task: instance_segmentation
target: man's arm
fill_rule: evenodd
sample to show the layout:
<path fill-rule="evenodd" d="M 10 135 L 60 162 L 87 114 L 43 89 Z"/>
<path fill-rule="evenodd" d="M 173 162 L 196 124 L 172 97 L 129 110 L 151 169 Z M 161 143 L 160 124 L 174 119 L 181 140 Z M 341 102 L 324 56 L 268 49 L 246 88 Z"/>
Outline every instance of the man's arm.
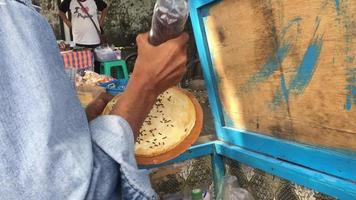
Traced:
<path fill-rule="evenodd" d="M 188 39 L 187 33 L 179 37 L 157 47 L 154 47 L 148 43 L 148 33 L 137 37 L 138 51 L 138 56 L 132 77 L 125 92 L 121 95 L 110 116 L 100 116 L 93 120 L 90 124 L 93 140 L 95 144 L 120 165 L 122 185 L 123 199 L 149 199 L 154 198 L 154 193 L 151 188 L 147 172 L 137 169 L 134 152 L 134 137 L 137 138 L 137 133 L 144 120 L 151 109 L 158 95 L 167 89 L 177 84 L 181 79 L 186 69 L 185 65 L 187 60 L 186 53 L 186 43 Z M 88 115 L 92 119 L 102 111 L 106 102 L 112 97 L 105 95 L 101 95 L 99 99 L 92 103 L 87 110 L 95 115 Z M 95 112 L 95 108 L 99 109 L 99 112 Z"/>
<path fill-rule="evenodd" d="M 60 10 L 58 14 L 59 16 L 63 21 L 69 28 L 72 28 L 72 26 L 71 22 L 67 17 L 65 13 L 61 11 Z"/>
<path fill-rule="evenodd" d="M 111 199 L 152 199 L 155 195 L 151 187 L 147 171 L 137 169 L 134 153 L 134 140 L 132 128 L 137 130 L 145 116 L 139 116 L 135 113 L 130 117 L 131 112 L 140 112 L 133 108 L 136 103 L 145 110 L 149 110 L 134 92 L 149 91 L 146 95 L 154 96 L 175 83 L 171 78 L 178 75 L 170 74 L 181 68 L 180 63 L 185 63 L 171 58 L 175 57 L 184 59 L 184 56 L 178 56 L 185 50 L 177 47 L 184 46 L 173 40 L 164 45 L 157 47 L 150 46 L 146 39 L 139 40 L 139 58 L 136 64 L 134 76 L 130 82 L 121 105 L 128 105 L 132 110 L 117 111 L 118 116 L 101 116 L 88 123 L 85 114 L 65 73 L 63 64 L 52 29 L 45 20 L 26 4 L 19 3 L 18 0 L 0 4 L 0 13 L 2 13 L 0 31 L 2 38 L 13 38 L 0 43 L 0 54 L 4 56 L 1 62 L 4 67 L 0 79 L 0 86 L 10 82 L 10 87 L 4 87 L 0 95 L 0 150 L 2 154 L 0 168 L 0 199 L 76 199 L 80 200 Z M 31 45 L 35 47 L 30 51 L 25 51 L 23 45 Z M 152 81 L 152 85 L 143 85 L 137 81 L 148 83 Z M 23 72 L 27 71 L 27 76 L 17 76 Z M 173 49 L 165 49 L 170 45 Z M 131 97 L 135 101 L 128 102 Z"/>
<path fill-rule="evenodd" d="M 99 22 L 101 28 L 104 24 L 105 20 L 105 19 L 107 15 L 108 9 L 109 8 L 106 8 L 102 11 L 101 16 Z"/>
<path fill-rule="evenodd" d="M 119 96 L 118 102 L 110 114 L 123 117 L 130 125 L 133 131 L 135 139 L 138 131 L 159 95 L 167 89 L 179 83 L 183 75 L 186 71 L 186 62 L 187 58 L 186 53 L 186 44 L 188 40 L 188 34 L 183 34 L 179 37 L 157 47 L 152 46 L 148 42 L 148 34 L 142 34 L 137 37 L 138 51 L 138 57 L 135 64 L 135 69 L 132 75 L 125 92 Z M 111 95 L 103 93 L 96 100 L 89 104 L 86 110 L 88 119 L 89 122 L 100 115 L 108 102 L 113 98 Z"/>
<path fill-rule="evenodd" d="M 59 6 L 59 10 L 58 14 L 59 16 L 63 21 L 69 28 L 72 28 L 72 26 L 71 22 L 66 15 L 66 14 L 70 9 L 70 4 L 71 0 L 64 0 Z"/>
<path fill-rule="evenodd" d="M 138 52 L 138 57 L 136 61 L 133 74 L 125 92 L 120 97 L 117 104 L 111 112 L 111 114 L 120 116 L 127 120 L 133 130 L 136 138 L 140 127 L 156 100 L 159 94 L 160 94 L 169 88 L 179 83 L 186 70 L 186 63 L 187 59 L 186 52 L 186 44 L 188 40 L 188 35 L 184 34 L 179 37 L 157 47 L 152 46 L 148 42 L 148 34 L 137 36 Z"/>
<path fill-rule="evenodd" d="M 104 24 L 104 22 L 108 12 L 108 7 L 106 3 L 102 0 L 94 0 L 97 6 L 98 11 L 102 12 L 101 13 L 101 16 L 99 20 L 99 24 L 101 28 Z"/>

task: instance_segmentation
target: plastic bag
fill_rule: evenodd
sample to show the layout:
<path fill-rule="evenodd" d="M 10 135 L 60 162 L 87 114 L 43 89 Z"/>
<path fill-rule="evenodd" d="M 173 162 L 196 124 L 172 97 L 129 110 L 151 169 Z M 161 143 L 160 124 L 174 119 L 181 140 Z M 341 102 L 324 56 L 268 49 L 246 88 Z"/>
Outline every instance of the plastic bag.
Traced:
<path fill-rule="evenodd" d="M 183 32 L 188 16 L 189 11 L 188 4 L 186 0 L 157 0 L 155 5 L 154 12 L 152 20 L 152 24 L 149 36 L 149 41 L 151 44 L 156 46 L 170 39 L 174 38 L 178 36 Z"/>
<path fill-rule="evenodd" d="M 219 192 L 217 196 L 217 200 L 254 200 L 253 196 L 246 190 L 242 188 L 240 188 L 238 184 L 237 179 L 235 176 L 225 176 L 221 184 Z"/>
<path fill-rule="evenodd" d="M 108 61 L 115 60 L 117 59 L 117 55 L 109 46 L 103 47 L 102 48 L 101 46 L 94 49 L 95 58 L 97 61 L 102 62 Z"/>

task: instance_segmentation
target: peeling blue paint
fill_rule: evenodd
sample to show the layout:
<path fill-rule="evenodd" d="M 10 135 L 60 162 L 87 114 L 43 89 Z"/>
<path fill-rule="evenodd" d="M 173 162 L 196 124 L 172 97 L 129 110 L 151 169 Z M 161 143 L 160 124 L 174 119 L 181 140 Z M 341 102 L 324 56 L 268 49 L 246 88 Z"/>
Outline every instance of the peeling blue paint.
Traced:
<path fill-rule="evenodd" d="M 348 83 L 346 89 L 347 94 L 346 97 L 346 101 L 345 108 L 348 112 L 349 111 L 351 110 L 353 105 L 356 105 L 356 68 L 347 71 L 347 81 Z"/>
<path fill-rule="evenodd" d="M 337 11 L 340 11 L 340 0 L 335 0 L 335 6 Z"/>
<path fill-rule="evenodd" d="M 317 38 L 309 45 L 300 64 L 297 68 L 297 71 L 294 77 L 290 82 L 288 88 L 283 73 L 280 78 L 281 82 L 281 86 L 280 91 L 276 91 L 274 96 L 272 100 L 272 103 L 270 107 L 273 110 L 282 103 L 282 99 L 288 104 L 289 100 L 289 95 L 292 93 L 299 95 L 302 93 L 311 80 L 317 66 L 317 62 L 319 58 L 322 46 L 322 38 Z"/>
<path fill-rule="evenodd" d="M 277 89 L 274 93 L 274 94 L 271 104 L 269 105 L 269 109 L 274 110 L 279 106 L 280 106 L 283 100 L 281 91 L 283 90 L 281 89 Z"/>
<path fill-rule="evenodd" d="M 345 11 L 344 13 L 343 11 L 343 26 L 345 30 L 344 37 L 344 43 L 345 45 L 344 50 L 345 56 L 344 61 L 346 62 L 345 65 L 346 72 L 345 74 L 347 83 L 345 88 L 346 96 L 345 95 L 346 101 L 344 107 L 347 111 L 351 111 L 354 105 L 355 107 L 356 103 L 356 68 L 354 63 L 355 61 L 355 50 L 352 46 L 352 45 L 354 41 L 353 33 L 354 33 L 353 25 L 355 22 L 354 17 L 349 14 L 352 14 Z M 344 7 L 348 7 L 348 5 L 349 1 L 344 1 Z"/>
<path fill-rule="evenodd" d="M 295 17 L 295 18 L 289 21 L 287 25 L 282 30 L 280 36 L 281 40 L 280 44 L 279 44 L 275 54 L 269 57 L 266 62 L 263 66 L 261 70 L 259 71 L 253 76 L 240 88 L 242 92 L 247 92 L 255 87 L 259 84 L 265 81 L 280 68 L 280 64 L 285 58 L 288 54 L 291 48 L 290 42 L 284 40 L 284 38 L 289 29 L 294 25 L 299 24 L 302 19 L 301 17 Z"/>
<path fill-rule="evenodd" d="M 290 92 L 294 92 L 298 94 L 300 94 L 305 88 L 309 83 L 315 71 L 320 54 L 322 46 L 323 43 L 322 38 L 317 38 L 309 45 L 304 55 L 303 59 L 301 63 L 297 68 L 298 70 L 296 74 L 292 80 L 291 81 L 288 88 Z"/>
<path fill-rule="evenodd" d="M 271 110 L 275 110 L 278 106 L 280 106 L 283 101 L 287 103 L 288 105 L 289 101 L 289 91 L 286 85 L 286 81 L 283 73 L 280 78 L 281 83 L 280 84 L 280 88 L 278 89 L 274 92 L 274 96 L 272 100 L 272 102 L 269 107 Z"/>
<path fill-rule="evenodd" d="M 282 71 L 280 78 L 281 83 L 280 85 L 280 89 L 275 92 L 275 93 L 269 108 L 274 109 L 278 106 L 284 101 L 288 104 L 290 94 L 293 93 L 297 95 L 301 94 L 307 86 L 311 80 L 316 69 L 318 60 L 320 56 L 321 51 L 323 42 L 323 37 L 316 35 L 320 22 L 320 18 L 316 17 L 315 31 L 313 35 L 313 39 L 307 48 L 305 52 L 302 60 L 298 67 L 296 65 L 296 73 L 289 83 L 288 88 L 284 74 Z M 288 54 L 292 46 L 289 42 L 283 40 L 284 37 L 288 30 L 292 25 L 301 22 L 301 17 L 296 17 L 295 19 L 291 20 L 285 28 L 281 31 L 282 44 L 277 50 L 276 55 L 268 58 L 266 64 L 263 65 L 262 69 L 253 76 L 240 88 L 242 92 L 247 92 L 251 89 L 255 87 L 259 84 L 265 81 L 281 67 L 280 65 Z"/>
<path fill-rule="evenodd" d="M 271 75 L 279 69 L 280 65 L 280 64 L 284 59 L 288 53 L 290 49 L 290 45 L 287 43 L 277 50 L 277 54 L 275 56 L 268 58 L 267 62 L 263 65 L 262 69 L 258 72 L 242 87 L 242 91 L 247 92 L 258 84 L 263 82 L 267 80 Z"/>
<path fill-rule="evenodd" d="M 289 100 L 289 90 L 287 88 L 285 78 L 283 73 L 281 76 L 281 88 L 282 94 L 285 100 L 285 102 L 287 102 L 288 104 Z"/>

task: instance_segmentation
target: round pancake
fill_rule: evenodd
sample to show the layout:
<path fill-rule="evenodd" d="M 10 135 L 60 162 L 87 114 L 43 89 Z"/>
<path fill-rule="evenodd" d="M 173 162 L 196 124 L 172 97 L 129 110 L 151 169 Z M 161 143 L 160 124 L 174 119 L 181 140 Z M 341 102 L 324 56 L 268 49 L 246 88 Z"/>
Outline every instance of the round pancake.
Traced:
<path fill-rule="evenodd" d="M 177 88 L 170 88 L 158 97 L 154 105 L 141 128 L 135 146 L 135 152 L 136 156 L 145 157 L 152 157 L 166 153 L 177 146 L 189 135 L 195 124 L 196 120 L 196 111 L 192 100 L 183 92 Z M 120 96 L 116 96 L 107 106 L 102 114 L 109 114 L 115 104 Z"/>

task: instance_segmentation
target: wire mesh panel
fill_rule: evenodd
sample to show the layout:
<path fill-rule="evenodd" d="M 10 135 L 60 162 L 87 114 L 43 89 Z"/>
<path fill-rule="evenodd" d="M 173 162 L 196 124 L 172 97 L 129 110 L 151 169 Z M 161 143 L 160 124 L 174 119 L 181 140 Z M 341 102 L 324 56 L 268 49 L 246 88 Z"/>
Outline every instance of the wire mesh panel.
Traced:
<path fill-rule="evenodd" d="M 226 175 L 237 176 L 239 186 L 249 191 L 256 200 L 334 200 L 334 198 L 327 196 L 323 194 L 306 188 L 262 171 L 245 165 L 233 160 L 225 158 L 224 161 L 225 165 Z M 153 169 L 151 175 L 151 182 L 154 189 L 163 200 L 168 195 L 177 194 L 188 195 L 194 188 L 199 188 L 212 191 L 213 185 L 212 169 L 210 156 L 206 156 L 198 159 L 194 159 L 179 163 Z"/>
<path fill-rule="evenodd" d="M 162 167 L 158 168 L 152 170 L 151 177 L 151 182 L 154 189 L 159 195 L 161 197 L 165 197 L 166 195 L 179 193 L 182 194 L 189 194 L 193 189 L 198 188 L 206 190 L 212 187 L 213 181 L 212 175 L 211 160 L 210 156 L 206 156 L 201 158 L 197 159 L 190 160 L 183 162 Z"/>
<path fill-rule="evenodd" d="M 256 200 L 332 200 L 335 199 L 330 197 L 309 189 L 305 188 L 301 186 L 280 178 L 266 173 L 260 170 L 249 167 L 238 162 L 230 159 L 224 159 L 226 171 L 226 174 L 232 175 L 237 177 L 240 187 L 241 187 L 249 191 L 253 195 Z"/>

